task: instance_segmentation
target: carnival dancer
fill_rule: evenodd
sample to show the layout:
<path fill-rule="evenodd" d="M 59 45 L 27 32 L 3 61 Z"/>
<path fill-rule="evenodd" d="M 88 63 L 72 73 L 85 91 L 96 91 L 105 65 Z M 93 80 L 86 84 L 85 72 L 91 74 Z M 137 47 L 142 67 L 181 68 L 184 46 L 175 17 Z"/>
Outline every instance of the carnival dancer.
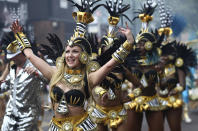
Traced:
<path fill-rule="evenodd" d="M 151 0 L 147 0 L 143 7 L 145 7 L 139 12 L 139 16 L 134 18 L 134 19 L 139 17 L 142 22 L 142 28 L 140 32 L 136 38 L 136 42 L 134 50 L 135 50 L 127 59 L 126 64 L 130 70 L 131 77 L 133 81 L 131 81 L 133 85 L 133 89 L 131 94 L 129 94 L 132 100 L 132 101 L 125 104 L 126 105 L 128 117 L 127 118 L 127 130 L 141 131 L 141 129 L 143 118 L 143 113 L 145 112 L 146 119 L 148 124 L 149 130 L 154 131 L 163 131 L 163 116 L 160 110 L 160 106 L 157 95 L 156 87 L 158 83 L 158 70 L 156 67 L 160 59 L 161 52 L 160 48 L 159 48 L 163 39 L 163 35 L 160 37 L 157 30 L 149 32 L 148 25 L 152 19 L 152 15 L 157 5 L 156 3 Z M 133 58 L 129 57 L 132 56 Z M 136 63 L 133 62 L 136 61 Z"/>
<path fill-rule="evenodd" d="M 113 130 L 125 130 L 124 121 L 127 115 L 127 113 L 125 109 L 123 104 L 127 99 L 126 97 L 128 93 L 127 90 L 127 86 L 126 88 L 122 88 L 122 84 L 124 84 L 125 76 L 124 72 L 125 72 L 121 65 L 118 65 L 109 73 L 101 83 L 101 84 L 96 86 L 92 91 L 94 102 L 92 106 L 89 110 L 89 114 L 91 118 L 98 126 L 98 130 L 101 131 L 106 131 L 110 128 Z M 127 16 L 123 14 L 126 11 L 130 8 L 130 5 L 123 5 L 123 0 L 117 0 L 113 2 L 112 0 L 108 0 L 105 5 L 104 3 L 103 5 L 110 15 L 108 19 L 109 25 L 109 29 L 107 35 L 103 36 L 103 37 L 100 43 L 99 53 L 97 58 L 96 60 L 102 67 L 109 59 L 110 61 L 111 56 L 119 47 L 126 39 L 125 37 L 117 35 L 117 24 L 119 23 L 120 17 L 124 15 L 129 21 L 129 19 Z"/>
<path fill-rule="evenodd" d="M 126 35 L 127 39 L 120 48 L 114 53 L 115 57 L 114 57 L 103 66 L 97 70 L 98 64 L 94 62 L 88 60 L 91 50 L 90 44 L 87 40 L 85 36 L 85 28 L 87 24 L 93 21 L 92 13 L 97 8 L 92 8 L 96 2 L 82 1 L 81 5 L 80 5 L 70 0 L 79 10 L 79 12 L 74 12 L 72 17 L 76 18 L 77 24 L 73 37 L 66 43 L 65 50 L 62 55 L 58 60 L 57 58 L 57 64 L 56 68 L 50 66 L 45 62 L 32 53 L 31 45 L 24 34 L 22 32 L 22 28 L 19 24 L 18 21 L 14 22 L 11 28 L 15 34 L 16 39 L 17 39 L 22 51 L 25 55 L 42 73 L 46 78 L 50 80 L 50 95 L 52 102 L 54 113 L 50 126 L 50 131 L 71 130 L 92 130 L 96 129 L 96 124 L 92 122 L 87 112 L 84 108 L 85 102 L 89 97 L 91 89 L 100 83 L 103 79 L 119 62 L 123 61 L 129 53 L 134 42 L 132 34 L 128 27 L 126 29 L 122 28 L 121 32 Z"/>
<path fill-rule="evenodd" d="M 194 51 L 190 48 L 185 45 L 175 41 L 171 41 L 170 42 L 169 37 L 172 33 L 172 29 L 170 27 L 172 22 L 171 17 L 170 10 L 165 6 L 164 1 L 159 1 L 160 9 L 161 24 L 161 28 L 159 29 L 159 33 L 161 34 L 165 34 L 165 38 L 161 48 L 162 50 L 162 54 L 161 58 L 165 60 L 163 64 L 163 69 L 160 76 L 160 84 L 159 99 L 161 106 L 161 108 L 163 112 L 164 118 L 166 118 L 169 125 L 171 131 L 181 131 L 182 109 L 183 102 L 182 100 L 181 93 L 184 89 L 186 85 L 185 80 L 186 76 L 189 72 L 188 68 L 196 66 L 196 56 Z"/>
<path fill-rule="evenodd" d="M 5 82 L 1 83 L 0 89 L 0 93 L 2 93 L 8 90 L 10 90 L 10 98 L 7 104 L 6 109 L 6 113 L 4 117 L 3 122 L 1 129 L 2 131 L 31 130 L 38 130 L 37 128 L 38 116 L 40 110 L 39 95 L 40 90 L 39 92 L 40 81 L 42 80 L 37 71 L 26 57 L 22 54 L 15 38 L 13 32 L 10 32 L 7 36 L 9 37 L 2 39 L 4 40 L 5 44 L 9 44 L 7 47 L 7 51 L 6 58 L 12 61 L 14 61 L 14 64 L 8 68 L 9 70 L 8 75 L 6 78 Z"/>
<path fill-rule="evenodd" d="M 196 57 L 195 53 L 192 49 L 187 47 L 186 45 L 173 41 L 162 47 L 162 57 L 167 57 L 166 63 L 164 63 L 165 68 L 160 76 L 160 89 L 159 93 L 160 97 L 159 98 L 161 106 L 162 111 L 163 109 L 164 118 L 167 118 L 168 123 L 171 131 L 181 131 L 182 110 L 182 107 L 183 103 L 181 94 L 185 87 L 185 78 L 189 71 L 188 68 L 191 67 L 195 67 L 197 62 L 196 61 Z"/>

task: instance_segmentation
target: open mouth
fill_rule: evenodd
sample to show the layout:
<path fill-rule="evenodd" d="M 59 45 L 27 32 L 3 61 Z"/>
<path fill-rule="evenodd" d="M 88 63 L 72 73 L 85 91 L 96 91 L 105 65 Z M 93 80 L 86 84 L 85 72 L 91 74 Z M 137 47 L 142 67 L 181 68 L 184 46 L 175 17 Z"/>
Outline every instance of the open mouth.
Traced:
<path fill-rule="evenodd" d="M 69 64 L 73 64 L 75 61 L 75 59 L 67 59 L 67 61 Z"/>

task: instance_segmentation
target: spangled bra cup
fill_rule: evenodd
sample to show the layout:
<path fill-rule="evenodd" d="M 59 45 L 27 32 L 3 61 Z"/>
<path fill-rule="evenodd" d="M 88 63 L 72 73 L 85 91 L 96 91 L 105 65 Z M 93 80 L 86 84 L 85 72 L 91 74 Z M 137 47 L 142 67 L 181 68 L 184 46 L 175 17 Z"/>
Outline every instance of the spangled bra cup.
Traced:
<path fill-rule="evenodd" d="M 132 70 L 132 75 L 138 79 L 139 81 L 141 79 L 143 75 L 144 75 L 147 81 L 151 81 L 156 82 L 157 80 L 157 72 L 154 70 L 150 70 L 144 73 L 140 70 L 139 69 L 136 69 Z"/>
<path fill-rule="evenodd" d="M 67 103 L 68 104 L 74 106 L 83 106 L 84 104 L 85 99 L 85 95 L 79 90 L 75 89 L 69 90 L 68 92 L 64 92 L 60 87 L 56 86 L 54 86 L 52 90 L 52 95 L 54 95 L 50 97 L 56 102 L 59 103 L 63 97 L 64 97 Z"/>
<path fill-rule="evenodd" d="M 167 88 L 170 90 L 174 88 L 175 87 L 176 87 L 177 82 L 178 84 L 178 79 L 176 78 L 170 78 L 166 79 L 163 79 L 161 85 L 160 89 L 161 88 L 163 91 L 166 87 Z"/>

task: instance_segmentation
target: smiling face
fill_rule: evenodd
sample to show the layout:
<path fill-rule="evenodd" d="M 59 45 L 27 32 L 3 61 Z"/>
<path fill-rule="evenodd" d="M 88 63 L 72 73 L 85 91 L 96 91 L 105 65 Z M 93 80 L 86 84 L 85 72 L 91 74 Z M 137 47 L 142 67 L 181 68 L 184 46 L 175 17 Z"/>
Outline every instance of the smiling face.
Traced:
<path fill-rule="evenodd" d="M 73 47 L 67 46 L 65 50 L 65 57 L 66 63 L 69 68 L 78 68 L 82 65 L 81 64 L 79 60 L 79 57 L 82 51 L 82 50 L 79 46 L 75 46 Z"/>

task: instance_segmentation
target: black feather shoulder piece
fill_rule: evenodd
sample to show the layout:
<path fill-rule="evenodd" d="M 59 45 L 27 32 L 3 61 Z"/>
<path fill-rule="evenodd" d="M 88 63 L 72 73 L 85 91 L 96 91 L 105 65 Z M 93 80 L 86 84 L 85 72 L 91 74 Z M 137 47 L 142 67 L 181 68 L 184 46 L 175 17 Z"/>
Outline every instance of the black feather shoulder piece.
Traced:
<path fill-rule="evenodd" d="M 87 32 L 86 37 L 90 44 L 92 51 L 92 53 L 98 54 L 98 48 L 99 44 L 97 35 L 92 33 L 88 33 Z"/>
<path fill-rule="evenodd" d="M 139 60 L 141 55 L 140 56 L 140 52 L 138 50 L 134 50 L 132 51 L 131 51 L 129 55 L 127 57 L 124 63 L 123 64 L 126 68 L 130 69 L 132 67 L 138 66 L 139 64 L 137 60 Z"/>
<path fill-rule="evenodd" d="M 60 39 L 56 34 L 51 34 L 49 33 L 47 37 L 46 37 L 49 42 L 49 45 L 40 44 L 42 45 L 40 46 L 44 49 L 40 50 L 43 55 L 47 55 L 49 59 L 50 59 L 54 62 L 56 62 L 56 59 L 61 56 L 64 51 L 64 48 Z"/>
<path fill-rule="evenodd" d="M 168 56 L 169 55 L 176 56 L 176 50 L 174 46 L 174 43 L 176 43 L 176 41 L 170 41 L 172 42 L 168 42 L 167 44 L 161 46 L 162 54 L 162 56 Z"/>
<path fill-rule="evenodd" d="M 176 60 L 175 60 L 176 62 L 175 63 L 177 67 L 185 71 L 186 72 L 187 72 L 189 67 L 196 67 L 197 65 L 197 60 L 195 51 L 193 51 L 193 49 L 184 44 L 179 42 L 175 42 L 174 45 L 173 45 L 176 51 Z"/>
<path fill-rule="evenodd" d="M 9 33 L 4 33 L 2 39 L 0 43 L 2 50 L 6 50 L 6 47 L 12 42 L 16 40 L 16 39 L 13 32 L 7 32 Z"/>

